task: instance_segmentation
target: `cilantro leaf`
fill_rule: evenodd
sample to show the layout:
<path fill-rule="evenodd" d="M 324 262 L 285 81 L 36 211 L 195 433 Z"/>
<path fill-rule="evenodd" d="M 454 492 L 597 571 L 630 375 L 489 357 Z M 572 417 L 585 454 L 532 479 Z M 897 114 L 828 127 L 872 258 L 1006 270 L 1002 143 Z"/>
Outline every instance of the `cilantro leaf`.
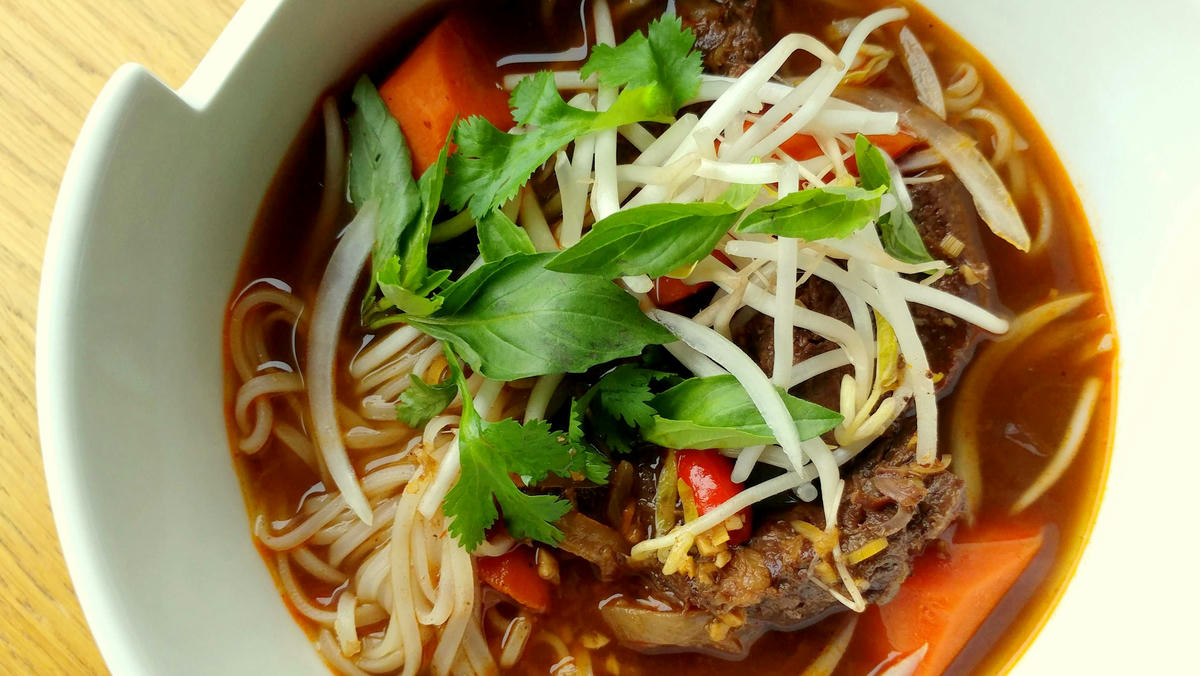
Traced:
<path fill-rule="evenodd" d="M 510 200 L 538 167 L 545 163 L 552 154 L 578 136 L 589 132 L 591 124 L 568 118 L 523 134 L 509 134 L 501 131 L 480 115 L 459 122 L 455 127 L 453 139 L 459 151 L 449 159 L 450 178 L 446 188 L 446 198 L 452 209 L 461 210 L 469 205 L 469 211 L 476 220 Z M 562 102 L 555 89 L 552 96 Z M 533 78 L 541 78 L 543 72 Z"/>
<path fill-rule="evenodd" d="M 595 224 L 579 242 L 559 254 L 546 265 L 548 269 L 565 273 L 597 275 L 609 278 L 645 274 L 655 278 L 699 260 L 710 254 L 720 239 L 738 219 L 740 211 L 721 202 L 680 204 L 650 204 L 617 212 Z"/>
<path fill-rule="evenodd" d="M 400 396 L 396 407 L 397 419 L 414 428 L 423 426 L 431 419 L 443 411 L 453 400 L 459 391 L 455 383 L 444 383 L 429 385 L 414 374 L 410 374 L 411 384 Z"/>
<path fill-rule="evenodd" d="M 581 70 L 581 75 L 586 78 L 596 73 L 602 85 L 613 87 L 624 86 L 633 88 L 656 87 L 667 93 L 673 111 L 695 96 L 699 89 L 702 69 L 702 58 L 699 52 L 693 50 L 696 35 L 689 29 L 684 29 L 679 16 L 664 16 L 650 23 L 645 34 L 636 32 L 618 46 L 596 45 L 590 57 Z"/>
<path fill-rule="evenodd" d="M 654 396 L 650 388 L 652 382 L 673 377 L 667 373 L 643 368 L 630 364 L 623 364 L 609 372 L 599 380 L 595 386 L 600 403 L 605 411 L 634 428 L 648 424 L 657 411 L 648 404 Z"/>
<path fill-rule="evenodd" d="M 553 495 L 527 494 L 516 486 L 510 474 L 524 475 L 535 483 L 552 474 L 567 478 L 574 472 L 603 479 L 607 474 L 607 467 L 601 472 L 603 461 L 579 452 L 568 441 L 568 435 L 553 431 L 547 422 L 536 420 L 521 424 L 511 418 L 495 423 L 484 421 L 475 409 L 459 359 L 450 346 L 444 348 L 453 383 L 463 400 L 463 410 L 459 430 L 460 476 L 443 501 L 443 512 L 451 519 L 448 530 L 466 550 L 472 551 L 483 541 L 486 531 L 498 518 L 502 518 L 508 531 L 518 539 L 528 538 L 553 545 L 562 540 L 563 534 L 554 524 L 571 509 L 570 503 Z"/>
<path fill-rule="evenodd" d="M 897 205 L 892 211 L 879 217 L 876 222 L 883 246 L 889 255 L 898 260 L 909 263 L 921 263 L 933 260 L 926 247 L 918 229 L 910 216 L 901 206 Z M 855 160 L 859 168 L 860 178 L 863 187 L 870 190 L 881 189 L 892 190 L 892 178 L 882 151 L 871 143 L 864 135 L 858 134 L 855 140 Z"/>
<path fill-rule="evenodd" d="M 593 435 L 614 451 L 627 453 L 631 451 L 637 438 L 636 429 L 650 424 L 657 411 L 648 404 L 655 396 L 650 387 L 653 382 L 675 377 L 668 373 L 639 367 L 633 364 L 622 364 L 604 375 L 581 397 L 572 403 L 569 432 L 572 444 L 585 445 L 583 425 L 585 418 Z"/>
<path fill-rule="evenodd" d="M 587 65 L 606 83 L 624 87 L 608 111 L 594 112 L 577 109 L 565 102 L 556 88 L 552 72 L 543 71 L 520 81 L 509 99 L 515 122 L 526 127 L 523 133 L 505 133 L 478 115 L 456 123 L 453 139 L 459 151 L 450 158 L 445 200 L 458 211 L 466 207 L 477 220 L 514 197 L 518 189 L 555 152 L 580 136 L 632 123 L 645 121 L 672 122 L 674 112 L 687 100 L 694 96 L 700 85 L 701 54 L 692 50 L 695 39 L 690 30 L 685 30 L 677 17 L 657 21 L 649 28 L 649 37 L 638 32 L 617 47 L 596 48 Z"/>
<path fill-rule="evenodd" d="M 738 226 L 738 231 L 773 234 L 788 237 L 800 238 L 810 241 L 829 238 L 842 238 L 867 225 L 877 216 L 883 189 L 869 190 L 859 187 L 849 188 L 830 186 L 819 188 L 811 188 L 792 193 L 771 204 L 766 205 L 750 213 Z"/>
<path fill-rule="evenodd" d="M 494 423 L 485 423 L 480 440 L 489 447 L 492 457 L 504 463 L 510 472 L 529 477 L 535 482 L 543 481 L 550 472 L 563 477 L 569 476 L 570 456 L 569 447 L 558 433 L 552 431 L 548 422 L 541 420 L 532 420 L 524 424 L 519 423 L 514 419 L 510 418 Z"/>
<path fill-rule="evenodd" d="M 540 71 L 530 77 L 523 78 L 514 89 L 510 98 L 513 118 L 519 124 L 535 126 L 544 129 L 560 126 L 567 128 L 588 126 L 595 120 L 596 113 L 573 107 L 563 100 L 557 88 L 553 74 L 548 71 Z"/>

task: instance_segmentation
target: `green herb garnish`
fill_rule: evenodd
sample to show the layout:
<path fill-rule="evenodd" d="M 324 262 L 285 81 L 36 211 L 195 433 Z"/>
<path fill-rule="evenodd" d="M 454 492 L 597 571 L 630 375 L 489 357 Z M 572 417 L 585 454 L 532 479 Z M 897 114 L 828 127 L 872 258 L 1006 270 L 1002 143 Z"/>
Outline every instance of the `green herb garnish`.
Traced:
<path fill-rule="evenodd" d="M 448 530 L 466 550 L 472 551 L 483 541 L 486 531 L 501 514 L 509 533 L 519 539 L 527 538 L 553 545 L 562 539 L 562 532 L 553 524 L 570 510 L 570 503 L 553 495 L 532 495 L 519 490 L 509 473 L 527 477 L 529 483 L 542 482 L 550 473 L 565 478 L 588 461 L 578 457 L 561 433 L 553 431 L 545 421 L 535 420 L 522 425 L 510 418 L 494 423 L 485 421 L 475 409 L 460 362 L 452 349 L 446 346 L 445 352 L 451 375 L 463 400 L 463 412 L 459 427 L 460 476 L 445 497 L 442 510 L 450 519 Z"/>
<path fill-rule="evenodd" d="M 396 407 L 397 419 L 414 428 L 419 428 L 446 409 L 454 399 L 458 391 L 457 385 L 451 381 L 430 385 L 414 374 L 410 374 L 411 385 L 400 396 Z"/>
<path fill-rule="evenodd" d="M 546 265 L 548 269 L 569 273 L 598 275 L 609 278 L 645 274 L 656 277 L 700 260 L 709 254 L 739 216 L 740 211 L 723 202 L 683 204 L 651 204 L 617 212 L 600 221 L 575 245 L 560 253 Z"/>
<path fill-rule="evenodd" d="M 792 193 L 752 212 L 738 225 L 738 231 L 770 234 L 812 241 L 831 238 L 842 238 L 867 225 L 877 217 L 883 189 L 870 190 L 856 187 L 852 188 L 831 186 L 819 188 L 811 188 Z"/>
<path fill-rule="evenodd" d="M 648 442 L 675 449 L 737 448 L 776 442 L 775 437 L 741 384 L 731 374 L 686 380 L 653 398 L 648 404 L 656 412 L 649 424 L 641 427 L 642 437 Z M 841 415 L 818 405 L 794 397 L 781 390 L 781 397 L 790 412 L 801 440 L 816 437 L 835 428 L 843 419 Z"/>
<path fill-rule="evenodd" d="M 884 248 L 893 258 L 908 263 L 920 263 L 932 261 L 933 257 L 929 253 L 917 228 L 910 215 L 899 205 L 890 212 L 880 216 L 876 222 Z M 863 187 L 869 190 L 880 189 L 892 190 L 892 179 L 881 150 L 875 146 L 863 135 L 859 134 L 855 141 L 855 157 Z"/>
<path fill-rule="evenodd" d="M 650 386 L 655 381 L 674 379 L 673 375 L 665 372 L 643 368 L 633 364 L 622 364 L 602 376 L 583 396 L 572 402 L 569 434 L 571 442 L 575 445 L 586 448 L 587 444 L 584 438 L 584 425 L 585 419 L 588 431 L 610 449 L 617 452 L 630 452 L 638 437 L 637 429 L 651 424 L 656 411 L 648 404 L 655 395 Z"/>
<path fill-rule="evenodd" d="M 405 322 L 453 346 L 470 364 L 488 378 L 506 381 L 550 373 L 581 372 L 596 364 L 638 354 L 647 345 L 674 341 L 673 336 L 638 310 L 637 300 L 609 281 L 597 276 L 566 274 L 545 269 L 553 254 L 517 254 L 486 264 L 455 282 L 443 292 L 441 308 L 425 317 L 401 315 L 388 320 Z"/>
<path fill-rule="evenodd" d="M 479 250 L 485 262 L 493 262 L 514 254 L 531 254 L 537 252 L 526 231 L 518 226 L 501 211 L 497 209 L 489 212 L 480 219 L 477 227 L 479 239 Z"/>
<path fill-rule="evenodd" d="M 583 69 L 584 74 L 595 72 L 604 84 L 625 86 L 609 110 L 602 112 L 583 111 L 567 104 L 557 90 L 552 72 L 543 71 L 522 80 L 514 90 L 510 100 L 515 123 L 529 127 L 523 134 L 507 134 L 478 115 L 456 124 L 453 138 L 459 149 L 450 159 L 446 201 L 457 211 L 467 207 L 476 219 L 506 203 L 529 178 L 553 153 L 580 136 L 640 121 L 671 122 L 678 107 L 700 88 L 700 55 L 691 51 L 695 38 L 690 30 L 684 30 L 678 18 L 664 18 L 650 25 L 648 38 L 639 32 L 620 45 L 605 49 L 597 48 Z"/>

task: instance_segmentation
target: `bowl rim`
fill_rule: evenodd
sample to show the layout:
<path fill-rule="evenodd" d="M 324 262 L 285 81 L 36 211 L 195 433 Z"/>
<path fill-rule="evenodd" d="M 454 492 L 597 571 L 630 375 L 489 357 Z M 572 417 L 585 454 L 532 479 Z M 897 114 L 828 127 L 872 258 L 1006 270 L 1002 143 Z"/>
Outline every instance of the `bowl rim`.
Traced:
<path fill-rule="evenodd" d="M 50 502 L 68 570 L 90 630 L 110 671 L 120 674 L 144 674 L 120 611 L 122 601 L 105 586 L 104 554 L 85 528 L 89 496 L 80 487 L 75 466 L 75 450 L 68 441 L 70 424 L 61 413 L 66 375 L 58 370 L 65 357 L 68 340 L 56 329 L 62 320 L 58 315 L 72 292 L 72 264 L 83 255 L 80 234 L 89 227 L 85 214 L 96 198 L 97 177 L 114 145 L 113 133 L 135 90 L 155 78 L 144 67 L 128 63 L 116 71 L 100 93 L 81 130 L 64 173 L 46 241 L 38 303 L 35 356 L 36 396 L 40 437 Z M 290 0 L 247 0 L 227 25 L 186 82 L 174 93 L 189 106 L 201 113 L 220 92 L 226 80 L 275 13 Z M 1022 659 L 1059 608 L 1089 547 L 1085 542 L 1065 583 L 1057 591 L 1049 610 L 1009 662 L 1009 669 Z M 1110 443 L 1101 485 L 1094 502 L 1084 537 L 1087 541 L 1102 519 L 1117 439 L 1118 415 L 1111 416 Z M 1113 313 L 1124 336 L 1124 307 Z M 1094 216 L 1094 206 L 1081 194 L 1088 217 Z M 1123 383 L 1129 360 L 1123 355 L 1120 368 Z M 1120 408 L 1125 397 L 1117 393 L 1115 405 Z"/>
<path fill-rule="evenodd" d="M 71 295 L 75 262 L 82 258 L 82 234 L 90 227 L 86 215 L 97 197 L 98 179 L 117 142 L 115 133 L 136 93 L 145 85 L 166 86 L 140 64 L 127 63 L 119 67 L 102 88 L 85 119 L 66 165 L 50 222 L 42 263 L 35 334 L 35 390 L 39 435 L 50 506 L 67 569 L 89 629 L 108 669 L 115 674 L 140 674 L 145 672 L 120 610 L 123 602 L 106 584 L 105 556 L 87 528 L 88 496 L 79 481 L 75 449 L 68 441 L 69 417 L 62 414 L 65 408 L 67 339 L 57 327 L 64 321 L 60 314 Z M 225 82 L 280 7 L 291 0 L 245 0 L 182 86 L 173 92 L 184 103 L 201 113 L 221 91 Z"/>

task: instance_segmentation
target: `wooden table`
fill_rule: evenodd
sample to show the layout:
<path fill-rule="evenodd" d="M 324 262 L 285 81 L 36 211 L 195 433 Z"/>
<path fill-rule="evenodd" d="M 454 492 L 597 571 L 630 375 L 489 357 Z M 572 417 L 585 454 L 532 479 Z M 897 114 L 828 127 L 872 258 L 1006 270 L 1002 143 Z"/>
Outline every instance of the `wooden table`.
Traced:
<path fill-rule="evenodd" d="M 44 244 L 58 186 L 73 144 L 88 110 L 108 77 L 122 62 L 140 62 L 174 88 L 182 84 L 237 8 L 236 0 L 0 0 L 0 674 L 77 675 L 108 674 L 87 628 L 65 568 L 50 511 L 39 449 L 34 392 L 34 350 L 36 305 Z"/>

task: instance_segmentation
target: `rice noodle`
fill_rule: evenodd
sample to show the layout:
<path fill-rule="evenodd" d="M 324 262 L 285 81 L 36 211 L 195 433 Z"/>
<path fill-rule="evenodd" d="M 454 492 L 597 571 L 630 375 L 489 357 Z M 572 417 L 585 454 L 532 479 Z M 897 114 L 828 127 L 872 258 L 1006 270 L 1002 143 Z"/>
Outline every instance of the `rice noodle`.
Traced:
<path fill-rule="evenodd" d="M 346 676 L 369 676 L 369 674 L 361 669 L 343 656 L 337 642 L 332 634 L 327 630 L 321 630 L 319 634 L 317 643 L 318 651 L 326 660 L 342 674 Z"/>
<path fill-rule="evenodd" d="M 348 225 L 342 238 L 332 254 L 317 292 L 308 342 L 308 384 L 310 413 L 313 424 L 313 436 L 326 468 L 354 513 L 366 523 L 371 523 L 371 510 L 349 460 L 338 426 L 335 405 L 336 399 L 334 373 L 338 336 L 360 272 L 369 255 L 374 242 L 374 226 L 378 204 L 370 201 Z"/>
<path fill-rule="evenodd" d="M 1101 393 L 1103 382 L 1100 378 L 1089 378 L 1083 385 L 1062 440 L 1046 465 L 1030 485 L 1015 502 L 1010 510 L 1013 515 L 1019 513 L 1035 502 L 1062 476 L 1077 454 L 1088 431 L 1093 414 Z"/>
<path fill-rule="evenodd" d="M 984 93 L 984 86 L 976 68 L 972 65 L 964 62 L 959 64 L 944 92 L 947 112 L 960 113 L 974 107 L 981 100 Z"/>
<path fill-rule="evenodd" d="M 291 551 L 292 560 L 310 575 L 319 580 L 330 584 L 339 585 L 345 582 L 347 576 L 336 568 L 325 562 L 315 555 L 306 547 L 299 547 Z"/>
<path fill-rule="evenodd" d="M 1038 207 L 1039 223 L 1036 235 L 1031 245 L 1031 253 L 1037 253 L 1043 250 L 1049 242 L 1054 230 L 1053 211 L 1048 192 L 1045 185 L 1042 181 L 1035 179 L 1031 183 L 1031 189 Z"/>
<path fill-rule="evenodd" d="M 338 596 L 334 626 L 334 631 L 341 653 L 349 658 L 361 651 L 361 642 L 358 637 L 355 619 L 356 597 L 352 591 L 344 590 Z"/>
<path fill-rule="evenodd" d="M 935 69 L 929 57 L 920 42 L 906 25 L 899 31 L 899 41 L 904 52 L 905 62 L 913 81 L 918 100 L 941 119 L 946 119 L 946 108 L 942 88 Z"/>
<path fill-rule="evenodd" d="M 1015 148 L 1016 132 L 1009 121 L 1002 115 L 986 108 L 976 107 L 962 113 L 961 119 L 981 121 L 991 127 L 994 132 L 993 142 L 995 146 L 990 161 L 995 166 L 1000 166 L 1006 162 Z"/>
<path fill-rule="evenodd" d="M 415 327 L 404 325 L 395 329 L 382 338 L 378 337 L 371 341 L 365 349 L 361 350 L 349 364 L 349 371 L 354 378 L 359 379 L 374 370 L 418 339 L 422 334 Z"/>

